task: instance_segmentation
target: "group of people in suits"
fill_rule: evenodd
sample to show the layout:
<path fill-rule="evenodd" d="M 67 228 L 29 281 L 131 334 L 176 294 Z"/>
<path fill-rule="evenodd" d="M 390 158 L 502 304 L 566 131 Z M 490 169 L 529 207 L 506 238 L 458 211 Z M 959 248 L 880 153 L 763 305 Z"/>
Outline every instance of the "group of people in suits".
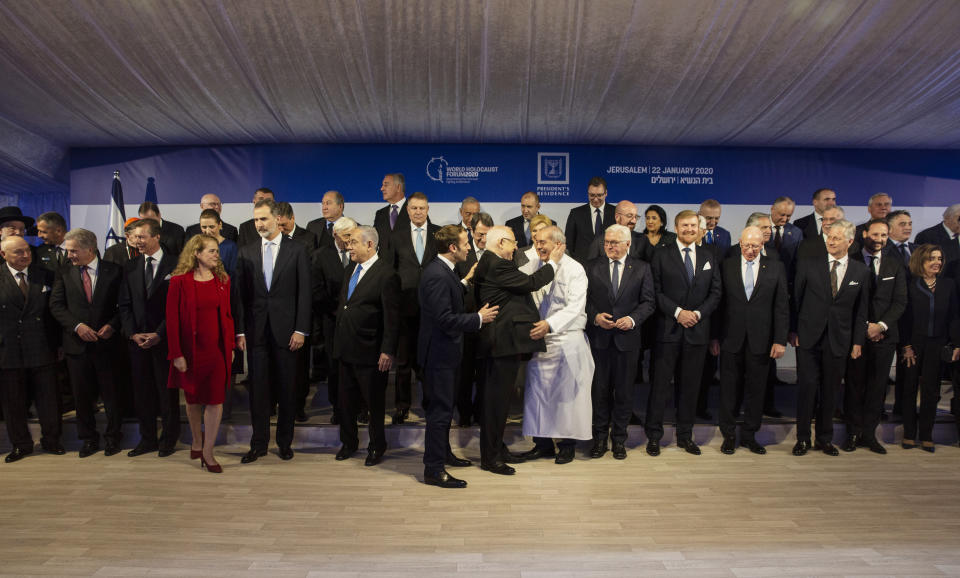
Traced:
<path fill-rule="evenodd" d="M 293 423 L 304 414 L 311 346 L 320 345 L 328 371 L 328 393 L 342 445 L 335 459 L 348 460 L 359 450 L 359 422 L 370 423 L 365 466 L 378 465 L 387 449 L 385 426 L 389 373 L 395 373 L 394 425 L 408 420 L 416 381 L 421 381 L 427 423 L 423 481 L 442 487 L 465 487 L 445 468 L 472 464 L 451 451 L 448 432 L 456 414 L 462 427 L 480 423 L 480 467 L 495 474 L 514 475 L 512 464 L 551 456 L 559 465 L 572 461 L 577 440 L 591 440 L 590 457 L 624 459 L 644 350 L 652 350 L 644 427 L 648 455 L 660 455 L 668 399 L 676 404 L 677 446 L 698 456 L 692 425 L 705 411 L 706 387 L 719 367 L 721 453 L 734 454 L 738 445 L 763 455 L 756 433 L 771 405 L 771 385 L 788 342 L 797 348 L 798 383 L 796 456 L 814 449 L 837 456 L 832 440 L 836 396 L 843 387 L 847 437 L 840 450 L 887 452 L 876 438 L 891 365 L 897 360 L 897 405 L 906 429 L 903 446 L 933 450 L 932 429 L 944 363 L 956 369 L 960 340 L 956 282 L 960 261 L 960 204 L 946 208 L 941 223 L 917 235 L 917 244 L 909 243 L 913 222 L 906 211 L 893 211 L 891 196 L 878 192 L 867 206 L 872 219 L 858 227 L 844 219 L 834 191 L 822 188 L 813 194 L 814 213 L 789 223 L 796 203 L 788 197 L 776 198 L 769 212 L 751 214 L 736 244 L 719 222 L 722 208 L 714 199 L 678 213 L 669 232 L 665 210 L 653 204 L 643 214 L 645 229 L 638 233 L 639 209 L 631 202 L 608 203 L 605 179 L 596 176 L 587 184 L 588 202 L 571 210 L 564 231 L 540 211 L 539 197 L 531 191 L 521 197 L 521 215 L 498 227 L 474 197 L 463 200 L 459 225 L 432 224 L 425 194 L 406 195 L 402 174 L 386 174 L 380 187 L 386 204 L 367 227 L 344 215 L 344 198 L 335 190 L 322 196 L 322 217 L 300 227 L 289 203 L 278 202 L 270 188 L 255 191 L 252 218 L 236 227 L 221 221 L 219 197 L 203 195 L 199 222 L 186 229 L 163 219 L 156 203 L 144 203 L 124 231 L 125 239 L 100 256 L 96 235 L 48 215 L 36 224 L 44 245 L 31 248 L 22 238 L 34 221 L 14 207 L 0 209 L 4 274 L 0 276 L 0 388 L 14 462 L 34 450 L 26 422 L 29 392 L 34 392 L 45 451 L 62 454 L 55 365 L 62 349 L 76 405 L 82 458 L 102 448 L 94 417 L 100 398 L 107 418 L 103 447 L 107 456 L 121 451 L 122 389 L 131 384 L 141 440 L 127 455 L 172 455 L 180 436 L 180 390 L 184 391 L 192 436 L 191 456 L 212 472 L 223 471 L 212 453 L 237 356 L 247 356 L 252 434 L 245 464 L 267 455 L 271 411 L 277 414 L 276 442 L 281 460 L 293 459 Z M 533 449 L 512 453 L 503 441 L 508 410 L 519 385 L 523 390 L 524 434 L 533 437 Z M 113 360 L 125 350 L 130 372 Z"/>

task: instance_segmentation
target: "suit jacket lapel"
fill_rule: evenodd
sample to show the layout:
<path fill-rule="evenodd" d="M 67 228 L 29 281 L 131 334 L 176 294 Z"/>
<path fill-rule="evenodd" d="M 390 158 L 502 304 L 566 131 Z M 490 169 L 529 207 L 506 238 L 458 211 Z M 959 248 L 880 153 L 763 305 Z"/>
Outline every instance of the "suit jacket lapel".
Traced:
<path fill-rule="evenodd" d="M 291 247 L 287 244 L 297 242 L 285 237 L 281 235 L 281 239 L 278 248 L 278 253 L 275 260 L 271 282 L 271 289 L 278 282 L 281 270 L 289 261 L 291 257 Z"/>
<path fill-rule="evenodd" d="M 2 283 L 4 291 L 11 294 L 13 298 L 12 302 L 22 311 L 26 304 L 25 300 L 14 277 L 5 264 L 2 264 L 4 270 L 2 276 L 0 276 L 0 283 Z"/>
<path fill-rule="evenodd" d="M 616 300 L 618 301 L 623 292 L 625 284 L 632 280 L 634 276 L 633 264 L 629 260 L 625 260 L 616 296 Z"/>

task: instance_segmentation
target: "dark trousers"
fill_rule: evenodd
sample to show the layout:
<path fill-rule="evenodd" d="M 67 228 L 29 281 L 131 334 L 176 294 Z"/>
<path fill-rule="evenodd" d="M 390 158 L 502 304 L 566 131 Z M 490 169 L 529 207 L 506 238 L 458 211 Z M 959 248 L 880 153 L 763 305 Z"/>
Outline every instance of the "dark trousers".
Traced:
<path fill-rule="evenodd" d="M 295 373 L 294 381 L 295 383 L 295 398 L 296 408 L 304 411 L 308 404 L 308 399 L 310 386 L 309 377 L 309 369 L 311 352 L 311 348 L 309 344 L 310 338 L 306 338 L 304 346 L 296 352 Z"/>
<path fill-rule="evenodd" d="M 129 347 L 135 403 L 141 439 L 140 443 L 151 447 L 159 445 L 162 449 L 173 449 L 179 440 L 180 428 L 180 416 L 179 389 L 171 389 L 167 387 L 169 370 L 166 345 L 155 346 L 144 351 L 131 342 Z M 157 415 L 161 416 L 162 432 L 158 438 Z"/>
<path fill-rule="evenodd" d="M 831 443 L 833 436 L 833 422 L 836 394 L 841 384 L 849 355 L 836 356 L 831 352 L 828 335 L 824 332 L 819 341 L 807 348 L 803 343 L 797 350 L 798 386 L 797 419 L 797 440 L 811 442 L 811 423 L 814 417 L 815 402 L 819 401 L 818 411 L 816 417 L 816 440 L 822 443 Z"/>
<path fill-rule="evenodd" d="M 339 414 L 340 409 L 339 398 L 339 360 L 333 357 L 334 339 L 335 317 L 326 317 L 325 315 L 323 322 L 324 355 L 326 356 L 327 364 L 327 397 L 334 414 Z"/>
<path fill-rule="evenodd" d="M 714 356 L 707 351 L 704 360 L 704 365 L 701 372 L 701 379 L 696 408 L 696 414 L 702 414 L 707 413 L 709 396 L 709 390 L 717 374 L 718 366 L 720 362 L 719 356 Z"/>
<path fill-rule="evenodd" d="M 426 417 L 424 463 L 425 469 L 433 471 L 443 469 L 446 455 L 450 451 L 449 436 L 450 426 L 453 415 L 454 399 L 458 383 L 458 368 L 431 368 L 429 358 L 424 371 L 423 386 L 424 390 L 424 396 L 430 400 L 425 409 Z"/>
<path fill-rule="evenodd" d="M 592 420 L 593 438 L 599 440 L 606 440 L 612 425 L 612 441 L 621 443 L 627 440 L 627 429 L 633 411 L 634 401 L 635 380 L 638 367 L 639 350 L 633 351 L 619 351 L 612 343 L 607 349 L 592 349 L 595 366 L 591 395 L 593 407 Z"/>
<path fill-rule="evenodd" d="M 654 354 L 656 358 L 656 367 L 655 378 L 649 393 L 645 426 L 645 432 L 649 440 L 658 441 L 663 437 L 663 417 L 671 378 L 676 378 L 679 395 L 677 406 L 677 441 L 691 440 L 697 400 L 700 388 L 702 369 L 706 354 L 706 345 L 695 345 L 684 342 L 658 342 Z"/>
<path fill-rule="evenodd" d="M 88 351 L 87 355 L 67 355 L 66 360 L 75 399 L 78 436 L 80 440 L 98 443 L 99 439 L 96 423 L 97 401 L 99 396 L 103 401 L 107 422 L 104 436 L 110 442 L 120 444 L 122 437 L 122 415 L 117 394 L 117 386 L 112 361 L 113 354 L 117 348 L 112 348 L 106 351 Z"/>
<path fill-rule="evenodd" d="M 397 354 L 397 363 L 395 383 L 395 406 L 396 410 L 409 409 L 412 404 L 412 388 L 414 371 L 420 372 L 416 366 L 417 354 L 417 345 L 419 326 L 419 317 L 402 317 L 400 323 L 400 331 Z"/>
<path fill-rule="evenodd" d="M 59 409 L 59 393 L 57 387 L 55 364 L 48 364 L 41 367 L 13 369 L 0 369 L 0 395 L 2 399 L 7 433 L 13 447 L 28 452 L 33 451 L 33 440 L 27 424 L 28 390 L 35 391 L 35 402 L 41 427 L 41 443 L 48 444 L 59 442 L 61 434 L 61 417 Z"/>
<path fill-rule="evenodd" d="M 768 370 L 765 389 L 763 410 L 776 410 L 775 397 L 775 387 L 779 381 L 777 374 L 777 360 L 771 359 L 768 365 Z"/>
<path fill-rule="evenodd" d="M 459 382 L 457 394 L 457 408 L 461 421 L 467 418 L 475 418 L 478 422 L 481 414 L 483 374 L 479 371 L 476 357 L 477 341 L 477 334 L 464 334 L 464 340 L 463 357 L 461 363 L 461 369 L 459 373 Z M 474 386 L 477 390 L 474 396 Z"/>
<path fill-rule="evenodd" d="M 295 352 L 289 350 L 289 336 L 281 342 L 275 339 L 268 328 L 265 341 L 249 349 L 248 363 L 250 367 L 249 397 L 252 431 L 250 444 L 251 450 L 266 451 L 270 437 L 271 389 L 275 395 L 278 409 L 277 414 L 276 441 L 278 447 L 286 448 L 291 446 L 294 432 L 296 367 L 299 350 Z"/>
<path fill-rule="evenodd" d="M 902 354 L 902 348 L 898 347 L 896 354 L 896 373 L 894 385 L 894 402 L 892 410 L 892 414 L 902 416 L 903 410 L 904 386 L 907 374 L 909 373 L 910 369 L 906 367 Z"/>
<path fill-rule="evenodd" d="M 760 429 L 769 367 L 771 360 L 768 354 L 754 354 L 747 351 L 745 343 L 739 352 L 720 351 L 720 407 L 719 428 L 724 438 L 734 439 L 736 434 L 736 421 L 742 399 L 743 423 L 741 427 L 741 442 L 755 440 L 755 434 Z"/>
<path fill-rule="evenodd" d="M 919 441 L 932 441 L 932 434 L 940 395 L 941 373 L 942 368 L 940 354 L 941 350 L 947 343 L 947 338 L 928 338 L 925 342 L 912 344 L 918 362 L 908 370 L 905 377 L 902 409 L 904 440 L 909 441 L 917 440 L 919 433 Z M 919 387 L 920 403 L 919 414 L 917 410 L 917 397 Z"/>
<path fill-rule="evenodd" d="M 387 445 L 384 430 L 385 400 L 388 372 L 381 372 L 376 365 L 364 365 L 348 363 L 341 360 L 339 365 L 340 375 L 339 382 L 340 390 L 338 394 L 341 406 L 340 419 L 340 440 L 346 448 L 356 449 L 360 443 L 356 418 L 359 411 L 360 397 L 367 406 L 370 412 L 369 429 L 369 450 L 385 451 Z"/>
<path fill-rule="evenodd" d="M 896 349 L 896 343 L 883 341 L 876 343 L 869 341 L 863 345 L 861 358 L 848 360 L 844 392 L 844 414 L 846 421 L 847 434 L 859 436 L 866 441 L 875 440 L 876 429 L 879 424 L 887 388 L 890 369 Z"/>
<path fill-rule="evenodd" d="M 541 448 L 549 452 L 550 451 L 556 448 L 561 449 L 567 447 L 572 447 L 576 445 L 576 440 L 571 438 L 560 438 L 556 440 L 556 446 L 554 446 L 554 438 L 533 437 L 533 440 L 536 447 Z"/>
<path fill-rule="evenodd" d="M 491 466 L 502 461 L 503 436 L 509 409 L 509 404 L 515 389 L 518 374 L 523 365 L 519 355 L 483 359 L 486 375 L 484 381 L 483 411 L 480 432 L 481 463 Z"/>

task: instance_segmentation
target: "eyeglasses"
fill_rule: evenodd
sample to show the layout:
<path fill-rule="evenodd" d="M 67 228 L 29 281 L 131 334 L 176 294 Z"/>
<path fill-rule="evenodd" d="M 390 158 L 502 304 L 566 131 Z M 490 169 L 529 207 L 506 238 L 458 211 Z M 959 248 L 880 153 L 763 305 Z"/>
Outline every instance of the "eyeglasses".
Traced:
<path fill-rule="evenodd" d="M 604 240 L 603 244 L 605 245 L 603 246 L 614 246 L 627 243 L 625 242 L 627 241 L 613 240 Z"/>

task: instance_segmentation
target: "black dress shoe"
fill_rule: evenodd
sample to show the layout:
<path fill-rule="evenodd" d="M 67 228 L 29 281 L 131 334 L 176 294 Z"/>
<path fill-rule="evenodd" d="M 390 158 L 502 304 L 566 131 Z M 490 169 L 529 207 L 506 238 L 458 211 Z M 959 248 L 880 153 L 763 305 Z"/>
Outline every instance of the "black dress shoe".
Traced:
<path fill-rule="evenodd" d="M 503 462 L 509 464 L 517 464 L 524 463 L 525 460 L 522 454 L 519 454 L 507 451 L 503 451 L 501 457 Z"/>
<path fill-rule="evenodd" d="M 710 421 L 714 420 L 712 415 L 708 410 L 704 410 L 704 411 L 696 413 L 696 417 L 702 420 L 706 421 Z"/>
<path fill-rule="evenodd" d="M 469 460 L 461 458 L 455 455 L 451 452 L 448 452 L 445 458 L 444 462 L 446 466 L 455 467 L 468 467 L 472 465 L 472 462 Z"/>
<path fill-rule="evenodd" d="M 62 444 L 58 441 L 45 443 L 41 441 L 41 448 L 47 453 L 55 455 L 64 455 L 66 451 Z"/>
<path fill-rule="evenodd" d="M 481 469 L 495 474 L 502 475 L 511 475 L 515 474 L 516 470 L 512 467 L 502 462 L 498 462 L 493 464 L 482 464 Z"/>
<path fill-rule="evenodd" d="M 464 488 L 467 486 L 467 482 L 451 476 L 446 470 L 442 469 L 437 471 L 424 470 L 424 484 L 445 488 Z"/>
<path fill-rule="evenodd" d="M 12 450 L 5 458 L 5 463 L 11 463 L 19 460 L 31 454 L 33 450 L 25 450 L 21 448 L 17 447 Z"/>
<path fill-rule="evenodd" d="M 733 455 L 735 452 L 736 446 L 734 438 L 724 438 L 721 447 L 721 452 L 726 455 Z"/>
<path fill-rule="evenodd" d="M 349 459 L 357 450 L 357 448 L 350 448 L 346 446 L 342 446 L 335 456 L 335 460 L 339 461 L 343 461 Z"/>
<path fill-rule="evenodd" d="M 763 446 L 754 440 L 742 440 L 740 444 L 742 448 L 743 447 L 747 448 L 751 452 L 755 454 L 761 455 L 765 455 L 767 452 L 764 446 Z"/>
<path fill-rule="evenodd" d="M 85 441 L 82 447 L 79 452 L 79 457 L 82 458 L 88 457 L 98 452 L 99 450 L 99 444 L 91 441 Z"/>
<path fill-rule="evenodd" d="M 592 447 L 589 454 L 591 458 L 601 458 L 608 451 L 607 440 L 605 439 L 595 439 Z"/>
<path fill-rule="evenodd" d="M 814 449 L 821 451 L 825 454 L 831 456 L 839 456 L 839 451 L 832 443 L 828 442 L 822 443 L 818 441 L 814 445 Z"/>
<path fill-rule="evenodd" d="M 764 408 L 763 415 L 773 418 L 783 418 L 783 413 L 774 407 Z"/>
<path fill-rule="evenodd" d="M 646 445 L 646 453 L 651 456 L 655 457 L 660 455 L 660 445 L 659 440 L 648 440 L 648 443 Z"/>
<path fill-rule="evenodd" d="M 171 456 L 175 453 L 176 449 L 175 447 L 167 447 L 165 448 L 163 447 L 158 450 L 158 457 L 162 458 Z"/>
<path fill-rule="evenodd" d="M 931 453 L 935 453 L 935 446 L 931 444 L 932 445 L 924 445 L 922 442 L 920 448 L 924 451 Z"/>
<path fill-rule="evenodd" d="M 256 450 L 252 449 L 241 458 L 241 463 L 246 464 L 254 462 L 259 458 L 267 455 L 267 451 L 264 449 L 260 449 Z"/>
<path fill-rule="evenodd" d="M 612 454 L 615 459 L 620 460 L 624 460 L 627 456 L 627 451 L 624 442 L 616 441 L 612 443 Z"/>
<path fill-rule="evenodd" d="M 677 446 L 683 449 L 688 453 L 694 455 L 701 455 L 701 451 L 698 445 L 691 439 L 689 440 L 680 440 L 677 442 Z"/>
<path fill-rule="evenodd" d="M 370 419 L 370 417 L 369 412 L 361 412 L 358 416 L 356 421 L 360 424 L 368 424 Z"/>
<path fill-rule="evenodd" d="M 555 460 L 555 464 L 566 464 L 572 462 L 575 456 L 575 446 L 565 446 L 560 448 L 556 455 Z"/>
<path fill-rule="evenodd" d="M 330 419 L 330 424 L 333 425 L 339 425 L 340 421 L 337 412 L 333 412 Z"/>
<path fill-rule="evenodd" d="M 298 409 L 295 415 L 295 420 L 298 422 L 302 423 L 308 421 L 308 418 L 304 409 Z"/>
<path fill-rule="evenodd" d="M 473 423 L 471 416 L 460 416 L 458 423 L 459 428 L 467 428 L 472 427 Z"/>
<path fill-rule="evenodd" d="M 811 447 L 810 441 L 798 440 L 792 450 L 793 455 L 798 456 L 802 456 L 807 454 Z"/>
<path fill-rule="evenodd" d="M 629 425 L 642 425 L 642 422 L 640 417 L 635 413 L 631 413 L 630 419 L 629 421 Z"/>
<path fill-rule="evenodd" d="M 539 446 L 535 446 L 534 448 L 528 451 L 521 453 L 520 456 L 524 461 L 530 461 L 542 458 L 552 458 L 556 456 L 556 450 L 552 447 L 548 450 Z"/>
<path fill-rule="evenodd" d="M 394 413 L 392 417 L 392 425 L 401 425 L 408 419 L 409 415 L 409 409 L 397 409 Z"/>
<path fill-rule="evenodd" d="M 862 446 L 867 448 L 872 452 L 883 455 L 885 455 L 887 452 L 886 448 L 882 445 L 875 439 L 865 440 Z"/>
<path fill-rule="evenodd" d="M 384 452 L 384 449 L 368 449 L 368 454 L 364 462 L 364 466 L 370 467 L 379 464 L 382 460 Z"/>
<path fill-rule="evenodd" d="M 109 457 L 116 454 L 120 452 L 121 450 L 118 443 L 108 441 L 105 446 L 104 455 Z"/>
<path fill-rule="evenodd" d="M 856 435 L 848 435 L 844 443 L 840 448 L 845 452 L 852 452 L 856 450 L 858 445 L 858 439 Z"/>
<path fill-rule="evenodd" d="M 145 454 L 154 452 L 158 450 L 157 446 L 153 445 L 145 444 L 140 443 L 135 448 L 128 452 L 127 457 L 136 457 Z"/>
<path fill-rule="evenodd" d="M 294 453 L 290 446 L 289 446 L 279 448 L 279 457 L 283 460 L 287 461 L 293 459 Z"/>

